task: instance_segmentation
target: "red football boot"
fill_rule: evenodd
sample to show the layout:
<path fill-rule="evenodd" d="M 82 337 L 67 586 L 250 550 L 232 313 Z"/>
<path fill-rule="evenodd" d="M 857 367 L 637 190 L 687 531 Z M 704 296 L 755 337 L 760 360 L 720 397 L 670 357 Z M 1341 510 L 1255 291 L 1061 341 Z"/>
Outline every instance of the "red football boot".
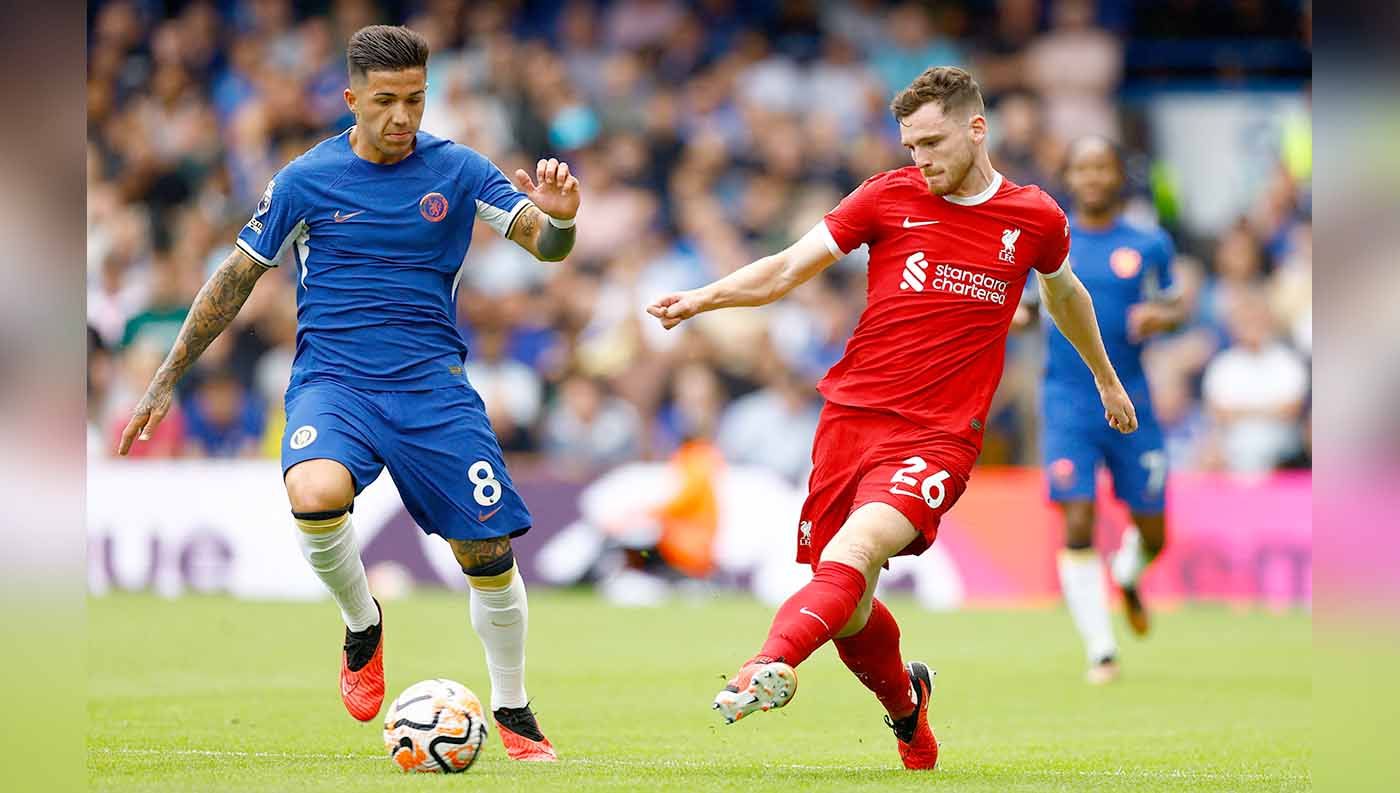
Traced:
<path fill-rule="evenodd" d="M 912 770 L 933 770 L 937 765 L 939 746 L 929 724 L 927 714 L 932 691 L 932 674 L 926 665 L 920 662 L 911 662 L 906 665 L 916 701 L 916 708 L 908 717 L 895 721 L 887 715 L 884 721 L 895 732 L 899 752 L 905 768 Z"/>
<path fill-rule="evenodd" d="M 797 676 L 793 667 L 781 661 L 759 659 L 745 665 L 739 672 L 714 699 L 712 708 L 719 711 L 728 725 L 755 711 L 763 712 L 786 705 L 794 697 L 797 686 Z"/>
<path fill-rule="evenodd" d="M 511 759 L 519 761 L 546 762 L 556 762 L 558 758 L 555 749 L 539 728 L 536 718 L 528 705 L 521 708 L 496 708 L 493 714 L 502 743 Z"/>
<path fill-rule="evenodd" d="M 347 626 L 341 666 L 340 687 L 343 702 L 348 712 L 359 721 L 366 722 L 374 719 L 380 711 L 385 693 L 385 683 L 383 667 L 383 624 L 382 609 L 376 600 L 376 606 L 380 612 L 380 623 L 362 631 L 352 633 Z"/>

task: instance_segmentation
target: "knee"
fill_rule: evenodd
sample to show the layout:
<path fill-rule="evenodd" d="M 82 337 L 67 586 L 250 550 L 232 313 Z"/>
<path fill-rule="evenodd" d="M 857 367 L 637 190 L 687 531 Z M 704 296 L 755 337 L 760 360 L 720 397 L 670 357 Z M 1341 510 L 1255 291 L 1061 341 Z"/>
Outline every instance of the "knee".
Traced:
<path fill-rule="evenodd" d="M 1065 525 L 1066 547 L 1074 550 L 1087 549 L 1093 545 L 1094 516 L 1091 509 L 1074 508 L 1072 507 L 1065 510 Z"/>
<path fill-rule="evenodd" d="M 460 567 L 473 587 L 491 589 L 502 588 L 510 584 L 515 574 L 515 560 L 509 538 L 498 538 L 489 540 L 451 540 L 450 544 Z"/>
<path fill-rule="evenodd" d="M 354 499 L 354 489 L 347 472 L 339 465 L 341 476 L 333 469 L 324 467 L 314 468 L 302 463 L 289 470 L 285 478 L 285 484 L 292 511 L 297 514 L 307 514 L 341 512 L 348 510 Z"/>
<path fill-rule="evenodd" d="M 887 561 L 881 551 L 865 538 L 854 533 L 842 531 L 838 533 L 823 550 L 820 557 L 820 562 L 835 562 L 847 565 L 863 572 L 868 576 L 882 566 Z"/>

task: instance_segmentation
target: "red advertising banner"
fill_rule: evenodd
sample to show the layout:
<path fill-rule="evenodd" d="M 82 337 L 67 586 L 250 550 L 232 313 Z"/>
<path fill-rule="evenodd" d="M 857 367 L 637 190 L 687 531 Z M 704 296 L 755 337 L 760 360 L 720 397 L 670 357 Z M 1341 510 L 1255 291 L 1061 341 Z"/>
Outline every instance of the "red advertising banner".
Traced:
<path fill-rule="evenodd" d="M 1287 472 L 1264 477 L 1242 478 L 1219 474 L 1173 473 L 1168 484 L 1168 541 L 1165 551 L 1144 577 L 1143 592 L 1155 599 L 1203 599 L 1263 602 L 1276 605 L 1310 604 L 1312 588 L 1312 508 L 1311 475 L 1307 472 Z M 1013 603 L 1058 598 L 1059 592 L 1055 561 L 1063 536 L 1059 512 L 1047 499 L 1042 474 L 1035 469 L 977 469 L 965 495 L 945 519 L 937 541 L 951 557 L 962 580 L 966 601 L 973 604 Z M 1126 511 L 1102 486 L 1095 543 L 1105 556 L 1117 547 L 1121 533 L 1131 520 Z"/>

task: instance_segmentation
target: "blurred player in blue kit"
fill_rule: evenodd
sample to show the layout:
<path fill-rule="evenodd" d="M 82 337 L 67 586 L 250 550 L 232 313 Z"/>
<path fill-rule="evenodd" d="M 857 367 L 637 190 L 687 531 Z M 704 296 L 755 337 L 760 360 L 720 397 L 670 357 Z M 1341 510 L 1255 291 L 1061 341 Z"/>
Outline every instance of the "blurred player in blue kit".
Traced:
<path fill-rule="evenodd" d="M 1087 680 L 1098 685 L 1119 677 L 1117 642 L 1111 625 L 1101 563 L 1093 547 L 1097 469 L 1103 464 L 1111 475 L 1115 495 L 1129 507 L 1134 525 L 1127 529 L 1110 565 L 1113 579 L 1122 590 L 1128 622 L 1137 635 L 1146 635 L 1150 622 L 1137 586 L 1143 571 L 1160 552 L 1165 542 L 1165 494 L 1167 463 L 1162 434 L 1153 412 L 1140 352 L 1145 338 L 1177 328 L 1185 316 L 1170 270 L 1175 248 L 1162 228 L 1130 225 L 1121 214 L 1125 164 L 1117 146 L 1101 137 L 1085 137 L 1074 142 L 1067 153 L 1065 181 L 1072 198 L 1070 261 L 1093 299 L 1105 348 L 1133 403 L 1139 407 L 1139 431 L 1129 435 L 1107 429 L 1098 415 L 1099 392 L 1092 374 L 1053 323 L 1047 323 L 1047 354 L 1043 390 L 1042 449 L 1051 498 L 1064 514 L 1066 545 L 1057 563 L 1062 589 L 1075 625 L 1084 641 L 1089 664 Z M 1024 328 L 1035 317 L 1031 298 L 1019 307 L 1012 325 Z"/>
<path fill-rule="evenodd" d="M 561 261 L 573 247 L 581 189 L 566 163 L 540 159 L 534 179 L 519 169 L 513 183 L 483 155 L 422 131 L 429 48 L 424 37 L 406 28 L 375 25 L 356 31 L 347 48 L 349 84 L 343 96 L 357 123 L 314 147 L 276 173 L 230 254 L 197 295 L 177 340 L 125 427 L 118 452 L 126 455 L 135 439 L 146 439 L 169 410 L 176 381 L 237 314 L 260 277 L 290 251 L 296 268 L 298 319 L 295 359 L 285 401 L 287 419 L 281 454 L 283 477 L 304 555 L 340 608 L 346 627 L 339 686 L 346 709 L 361 722 L 376 718 L 384 697 L 382 612 L 370 593 L 351 522 L 354 497 L 387 469 L 411 515 L 422 529 L 446 539 L 469 581 L 471 623 L 483 643 L 492 687 L 491 706 L 504 745 L 513 760 L 556 760 L 529 706 L 524 683 L 524 653 L 528 613 L 525 589 L 515 563 L 510 540 L 531 528 L 531 515 L 513 485 L 480 398 L 464 376 L 466 350 L 455 323 L 455 297 L 476 219 L 544 261 Z"/>

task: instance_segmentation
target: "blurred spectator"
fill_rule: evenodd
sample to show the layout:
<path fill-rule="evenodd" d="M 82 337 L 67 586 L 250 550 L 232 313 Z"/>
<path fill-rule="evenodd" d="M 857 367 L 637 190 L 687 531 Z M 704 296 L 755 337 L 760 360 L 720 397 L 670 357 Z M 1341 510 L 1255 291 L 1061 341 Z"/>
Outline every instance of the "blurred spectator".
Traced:
<path fill-rule="evenodd" d="M 504 452 L 529 451 L 535 448 L 534 427 L 542 411 L 542 384 L 536 372 L 524 364 L 506 357 L 506 333 L 499 329 L 493 328 L 477 334 L 475 347 L 465 366 L 468 380 L 481 396 L 492 425 Z"/>
<path fill-rule="evenodd" d="M 779 473 L 795 483 L 804 483 L 811 467 L 811 448 L 821 404 L 814 387 L 781 366 L 776 366 L 765 387 L 730 402 L 721 416 L 717 438 L 719 448 L 727 462 L 759 465 Z"/>
<path fill-rule="evenodd" d="M 1123 48 L 1120 40 L 1094 23 L 1095 4 L 1090 0 L 1055 0 L 1052 10 L 1052 29 L 1032 42 L 1025 55 L 1024 65 L 1027 82 L 1044 98 L 1047 130 L 1063 141 L 1069 141 L 1084 135 L 1095 134 L 1117 139 L 1119 125 L 1113 96 L 1122 77 L 1123 65 Z"/>
<path fill-rule="evenodd" d="M 232 373 L 226 370 L 216 370 L 203 376 L 195 387 L 190 397 L 183 402 L 188 451 L 192 456 L 209 457 L 245 457 L 257 455 L 265 418 L 262 405 Z"/>
<path fill-rule="evenodd" d="M 114 359 L 110 349 L 96 330 L 89 326 L 87 330 L 87 386 L 86 390 L 87 404 L 87 453 L 89 457 L 106 456 L 109 452 L 103 430 L 104 418 L 108 404 L 108 399 L 114 376 Z"/>
<path fill-rule="evenodd" d="M 906 2 L 887 13 L 884 39 L 869 53 L 874 70 L 882 82 L 885 93 L 891 96 L 909 84 L 931 65 L 964 65 L 966 60 L 960 47 L 936 28 L 931 12 L 922 3 Z"/>
<path fill-rule="evenodd" d="M 1238 295 L 1232 306 L 1230 325 L 1233 344 L 1207 366 L 1203 386 L 1204 397 L 1219 435 L 1220 450 L 1225 466 L 1232 471 L 1252 472 L 1267 471 L 1298 451 L 1300 443 L 1298 420 L 1307 397 L 1308 371 L 1298 354 L 1278 341 L 1274 318 L 1263 295 L 1257 292 L 1245 292 Z"/>
<path fill-rule="evenodd" d="M 168 255 L 160 255 L 149 267 L 150 283 L 146 307 L 129 318 L 125 324 L 121 338 L 121 347 L 126 348 L 141 344 L 148 345 L 162 351 L 169 350 L 173 345 L 188 312 L 193 294 L 187 287 L 189 278 Z"/>
<path fill-rule="evenodd" d="M 1054 185 L 1052 176 L 1061 152 L 1060 142 L 1046 130 L 1041 104 L 1035 95 L 1023 92 L 1006 95 L 995 107 L 994 142 L 990 154 L 994 166 L 1007 177 L 1020 184 Z"/>
<path fill-rule="evenodd" d="M 560 387 L 557 401 L 550 409 L 544 423 L 544 447 L 553 459 L 567 470 L 576 473 L 597 472 L 635 457 L 640 447 L 640 422 L 634 407 L 608 394 L 599 382 L 584 375 L 574 375 L 565 380 Z"/>

